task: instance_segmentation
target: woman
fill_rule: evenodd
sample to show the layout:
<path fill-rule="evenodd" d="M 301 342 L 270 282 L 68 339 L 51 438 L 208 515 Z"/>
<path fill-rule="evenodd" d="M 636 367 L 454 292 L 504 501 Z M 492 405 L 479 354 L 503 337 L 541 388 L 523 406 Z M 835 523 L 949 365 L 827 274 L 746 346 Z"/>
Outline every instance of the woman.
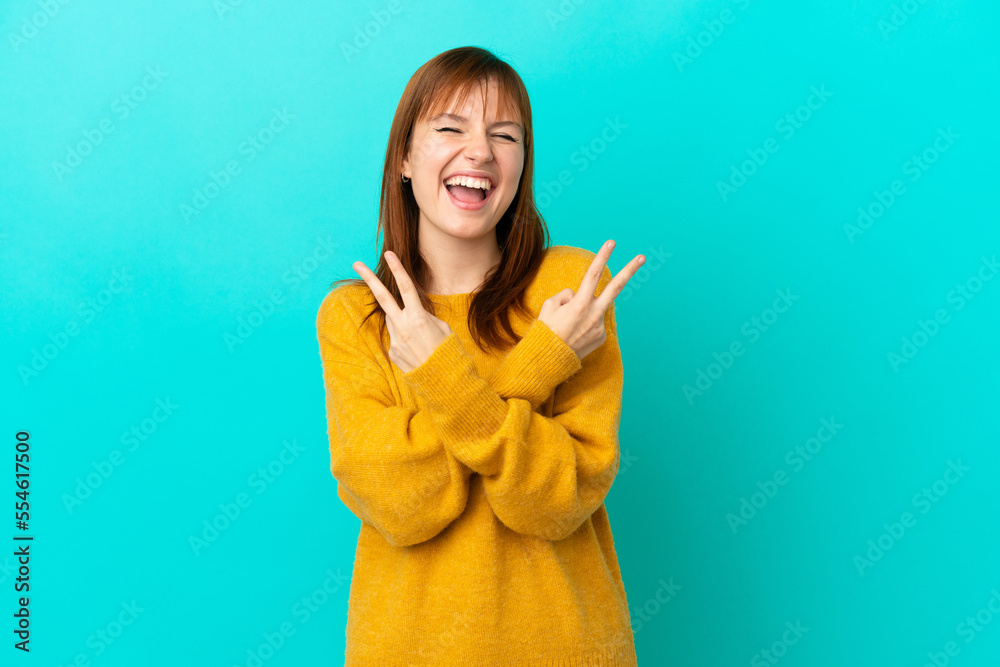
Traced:
<path fill-rule="evenodd" d="M 360 277 L 330 291 L 319 308 L 317 328 L 324 375 L 332 471 L 341 501 L 362 521 L 351 584 L 347 628 L 346 665 L 636 665 L 627 601 L 604 503 L 618 468 L 623 371 L 612 302 L 645 259 L 640 254 L 612 280 L 606 264 L 613 241 L 596 253 L 569 246 L 544 247 L 548 233 L 532 199 L 533 149 L 530 104 L 522 80 L 510 66 L 486 50 L 468 47 L 445 51 L 418 69 L 405 88 L 392 124 L 384 168 L 379 223 L 385 237 L 377 272 L 355 262 Z"/>

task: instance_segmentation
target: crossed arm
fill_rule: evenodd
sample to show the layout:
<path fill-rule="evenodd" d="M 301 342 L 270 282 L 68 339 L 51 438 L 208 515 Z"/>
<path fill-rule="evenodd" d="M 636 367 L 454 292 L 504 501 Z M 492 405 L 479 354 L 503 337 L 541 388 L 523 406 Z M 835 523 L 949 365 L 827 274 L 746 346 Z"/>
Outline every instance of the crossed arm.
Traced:
<path fill-rule="evenodd" d="M 338 481 L 338 496 L 355 515 L 375 528 L 393 546 L 409 546 L 435 537 L 465 510 L 471 473 L 480 473 L 488 500 L 497 518 L 514 531 L 548 540 L 560 540 L 571 534 L 603 503 L 616 474 L 619 461 L 618 428 L 620 421 L 623 371 L 612 302 L 604 314 L 605 342 L 581 360 L 573 349 L 540 320 L 533 321 L 521 341 L 512 348 L 489 379 L 481 377 L 459 338 L 451 332 L 420 365 L 402 374 L 417 396 L 417 409 L 401 406 L 378 362 L 356 346 L 353 338 L 332 335 L 336 323 L 353 322 L 341 300 L 332 292 L 321 307 L 317 323 L 326 390 L 332 474 Z M 552 418 L 537 411 L 554 394 Z M 610 273 L 605 266 L 598 288 L 608 285 Z"/>

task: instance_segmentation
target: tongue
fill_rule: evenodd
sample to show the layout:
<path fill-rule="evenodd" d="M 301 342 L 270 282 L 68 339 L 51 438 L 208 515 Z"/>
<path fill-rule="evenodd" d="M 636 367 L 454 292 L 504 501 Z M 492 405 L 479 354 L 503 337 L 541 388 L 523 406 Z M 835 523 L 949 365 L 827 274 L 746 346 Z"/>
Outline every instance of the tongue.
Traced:
<path fill-rule="evenodd" d="M 454 197 L 460 201 L 467 203 L 475 203 L 484 200 L 485 191 L 479 188 L 475 188 L 458 185 L 449 185 L 448 189 Z"/>

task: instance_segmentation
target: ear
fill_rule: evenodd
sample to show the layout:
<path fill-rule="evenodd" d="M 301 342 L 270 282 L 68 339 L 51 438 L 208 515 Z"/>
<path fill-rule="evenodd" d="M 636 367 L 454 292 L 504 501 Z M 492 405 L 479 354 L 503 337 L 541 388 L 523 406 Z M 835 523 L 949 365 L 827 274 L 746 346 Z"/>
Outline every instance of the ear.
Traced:
<path fill-rule="evenodd" d="M 409 163 L 408 156 L 408 152 L 406 157 L 405 155 L 402 162 L 402 175 L 406 176 L 407 178 L 411 178 L 410 168 Z"/>

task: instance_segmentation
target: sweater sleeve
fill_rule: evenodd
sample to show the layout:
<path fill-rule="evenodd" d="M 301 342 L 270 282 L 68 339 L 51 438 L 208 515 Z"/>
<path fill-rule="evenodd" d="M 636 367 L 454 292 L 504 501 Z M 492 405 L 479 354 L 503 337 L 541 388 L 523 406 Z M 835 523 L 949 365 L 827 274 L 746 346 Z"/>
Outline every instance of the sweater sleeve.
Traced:
<path fill-rule="evenodd" d="M 537 410 L 553 393 L 556 387 L 581 370 L 583 364 L 569 345 L 549 345 L 551 332 L 546 331 L 547 327 L 536 318 L 529 327 L 523 337 L 507 354 L 488 379 L 489 384 L 493 387 L 501 398 L 522 398 L 529 401 L 533 410 Z M 600 294 L 611 279 L 610 269 L 605 266 L 594 296 Z M 613 314 L 611 307 L 605 315 L 605 331 L 616 333 Z M 554 359 L 539 359 L 537 355 L 540 348 L 547 348 Z"/>
<path fill-rule="evenodd" d="M 514 345 L 488 379 L 490 385 L 502 399 L 519 398 L 526 400 L 533 410 L 537 410 L 554 392 L 555 388 L 581 370 L 582 364 L 575 351 L 565 343 L 559 345 L 551 339 L 555 334 L 540 320 L 535 319 L 518 343 Z"/>
<path fill-rule="evenodd" d="M 551 329 L 537 320 L 510 354 L 518 353 L 509 369 L 523 365 L 522 381 L 509 383 L 509 390 L 524 392 L 526 397 L 503 398 L 476 370 L 472 359 L 454 332 L 441 343 L 422 365 L 404 374 L 404 378 L 426 402 L 446 448 L 460 461 L 483 477 L 484 489 L 496 516 L 511 530 L 549 540 L 560 540 L 570 535 L 603 503 L 617 473 L 620 455 L 618 438 L 623 382 L 623 369 L 612 302 L 605 314 L 606 342 L 581 360 Z M 553 416 L 549 418 L 533 410 L 534 401 L 556 382 Z"/>
<path fill-rule="evenodd" d="M 399 406 L 382 369 L 357 346 L 356 323 L 339 300 L 332 293 L 323 302 L 316 320 L 323 370 L 332 476 L 338 481 L 338 495 L 351 512 L 374 528 L 393 546 L 408 546 L 425 541 L 437 535 L 465 510 L 472 471 L 445 449 L 428 410 Z"/>

